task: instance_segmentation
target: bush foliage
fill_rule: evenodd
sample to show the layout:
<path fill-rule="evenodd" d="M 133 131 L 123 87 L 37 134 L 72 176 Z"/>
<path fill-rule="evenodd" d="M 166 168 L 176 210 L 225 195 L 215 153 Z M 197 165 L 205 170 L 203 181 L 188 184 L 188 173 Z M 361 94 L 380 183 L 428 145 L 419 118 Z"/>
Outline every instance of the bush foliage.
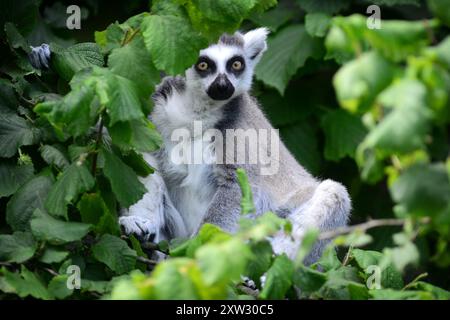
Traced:
<path fill-rule="evenodd" d="M 0 11 L 1 38 L 0 105 L 0 298 L 73 299 L 256 299 L 449 299 L 450 182 L 449 133 L 450 111 L 450 8 L 444 0 L 323 1 L 301 0 L 154 0 L 148 8 L 122 3 L 117 11 L 129 16 L 122 22 L 111 23 L 105 30 L 85 35 L 96 42 L 84 42 L 65 29 L 65 5 L 59 3 L 44 7 L 34 0 L 2 1 Z M 175 76 L 194 63 L 200 49 L 215 41 L 221 33 L 267 26 L 271 31 L 267 50 L 256 70 L 254 91 L 272 122 L 298 161 L 314 174 L 343 181 L 349 189 L 354 204 L 352 224 L 362 224 L 330 235 L 313 230 L 306 234 L 295 262 L 283 255 L 275 256 L 267 238 L 279 231 L 290 233 L 290 223 L 269 212 L 254 221 L 247 218 L 253 207 L 251 191 L 241 170 L 239 176 L 243 193 L 240 231 L 232 236 L 213 225 L 204 225 L 196 237 L 155 244 L 141 243 L 133 237 L 122 237 L 117 220 L 118 208 L 132 205 L 147 192 L 138 178 L 154 173 L 141 154 L 159 149 L 162 140 L 147 116 L 152 107 L 149 96 L 160 79 L 160 70 Z M 34 70 L 28 61 L 29 46 L 49 42 L 52 51 L 51 70 Z M 302 262 L 315 240 L 335 237 L 319 262 L 307 267 Z M 366 9 L 374 1 L 382 9 L 381 29 L 368 29 Z M 81 289 L 70 289 L 68 267 L 75 264 L 81 268 Z M 83 18 L 102 15 L 103 5 L 90 2 L 82 8 Z M 156 265 L 146 254 L 149 247 L 168 254 L 168 259 Z M 250 289 L 242 283 L 241 274 L 255 280 L 256 290 Z M 378 286 L 369 285 L 374 275 L 380 269 Z"/>

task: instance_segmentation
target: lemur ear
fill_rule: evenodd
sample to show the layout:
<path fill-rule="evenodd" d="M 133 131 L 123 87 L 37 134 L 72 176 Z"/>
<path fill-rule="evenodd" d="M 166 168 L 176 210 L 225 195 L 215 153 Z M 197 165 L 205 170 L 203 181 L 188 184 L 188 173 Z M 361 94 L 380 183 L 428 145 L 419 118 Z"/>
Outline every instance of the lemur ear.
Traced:
<path fill-rule="evenodd" d="M 269 33 L 269 30 L 266 28 L 258 28 L 248 32 L 243 35 L 244 39 L 244 49 L 248 57 L 256 62 L 261 58 L 262 54 L 267 48 L 266 40 Z"/>

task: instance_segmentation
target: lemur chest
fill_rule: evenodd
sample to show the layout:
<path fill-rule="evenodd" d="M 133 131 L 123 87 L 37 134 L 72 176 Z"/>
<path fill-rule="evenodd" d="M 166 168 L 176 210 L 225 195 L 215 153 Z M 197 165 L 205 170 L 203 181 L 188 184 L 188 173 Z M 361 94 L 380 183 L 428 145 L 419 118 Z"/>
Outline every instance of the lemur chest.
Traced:
<path fill-rule="evenodd" d="M 214 151 L 210 143 L 206 142 L 199 138 L 195 139 L 188 139 L 184 141 L 166 143 L 167 154 L 169 158 L 165 166 L 164 174 L 166 179 L 169 192 L 175 206 L 182 216 L 189 233 L 194 233 L 202 220 L 216 191 L 214 175 L 214 164 L 209 163 L 209 159 L 214 156 Z"/>

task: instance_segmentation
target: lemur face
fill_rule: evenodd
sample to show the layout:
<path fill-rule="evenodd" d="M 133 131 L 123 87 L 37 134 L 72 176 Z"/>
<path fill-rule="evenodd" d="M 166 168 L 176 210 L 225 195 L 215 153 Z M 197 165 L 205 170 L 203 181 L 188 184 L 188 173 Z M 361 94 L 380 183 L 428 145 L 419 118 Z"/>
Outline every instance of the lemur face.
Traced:
<path fill-rule="evenodd" d="M 266 42 L 268 31 L 264 27 L 247 32 L 246 34 L 236 33 L 232 36 L 224 35 L 220 38 L 219 42 L 201 51 L 197 63 L 185 73 L 189 84 L 194 83 L 199 91 L 210 99 L 218 101 L 223 101 L 228 100 L 240 94 L 249 90 L 251 86 L 254 68 L 267 47 Z"/>

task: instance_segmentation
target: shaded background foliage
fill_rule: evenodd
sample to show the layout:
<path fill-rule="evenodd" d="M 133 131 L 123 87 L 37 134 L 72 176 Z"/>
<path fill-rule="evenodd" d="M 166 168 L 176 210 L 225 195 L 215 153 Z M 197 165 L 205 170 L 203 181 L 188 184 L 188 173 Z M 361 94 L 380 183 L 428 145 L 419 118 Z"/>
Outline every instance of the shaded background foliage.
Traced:
<path fill-rule="evenodd" d="M 371 262 L 380 263 L 382 251 L 386 261 L 404 271 L 403 280 L 408 283 L 426 271 L 429 283 L 449 290 L 450 241 L 449 131 L 450 49 L 449 42 L 450 8 L 444 0 L 315 1 L 309 0 L 216 1 L 217 7 L 206 1 L 161 1 L 150 4 L 152 15 L 140 14 L 149 10 L 149 2 L 112 3 L 107 1 L 82 1 L 82 30 L 65 29 L 67 2 L 24 1 L 2 1 L 0 11 L 1 110 L 0 127 L 0 202 L 1 260 L 5 261 L 0 286 L 6 297 L 31 295 L 36 298 L 91 298 L 109 292 L 117 281 L 115 298 L 173 298 L 174 291 L 160 289 L 187 281 L 180 297 L 218 298 L 239 274 L 220 278 L 232 270 L 242 270 L 241 263 L 211 275 L 204 270 L 214 269 L 209 256 L 221 261 L 232 251 L 249 251 L 240 241 L 254 241 L 250 251 L 266 257 L 266 264 L 250 270 L 255 277 L 270 269 L 266 287 L 261 289 L 260 298 L 296 297 L 290 288 L 294 282 L 311 298 L 437 298 L 423 293 L 431 290 L 419 281 L 412 285 L 423 294 L 368 293 L 358 285 L 367 275 L 357 278 Z M 171 255 L 185 257 L 171 261 L 152 276 L 157 285 L 139 287 L 136 283 L 145 282 L 146 276 L 136 273 L 132 281 L 118 281 L 136 267 L 145 271 L 145 260 L 136 262 L 136 256 L 147 257 L 135 239 L 121 240 L 116 214 L 119 204 L 126 207 L 135 202 L 144 192 L 135 175 L 145 176 L 153 171 L 142 162 L 137 152 L 153 150 L 161 143 L 151 124 L 144 120 L 152 105 L 147 98 L 160 78 L 160 71 L 175 75 L 194 62 L 198 51 L 224 31 L 247 30 L 257 26 L 267 26 L 271 31 L 268 49 L 256 70 L 253 91 L 274 126 L 280 129 L 281 137 L 300 163 L 316 176 L 340 181 L 348 187 L 353 203 L 351 224 L 363 223 L 369 219 L 403 218 L 406 225 L 376 228 L 368 231 L 372 242 L 357 234 L 357 240 L 342 237 L 337 244 L 363 246 L 365 250 L 338 250 L 342 262 L 349 251 L 351 266 L 342 265 L 331 252 L 320 262 L 325 275 L 312 268 L 291 265 L 283 256 L 274 260 L 257 230 L 246 226 L 234 242 L 210 225 L 200 236 L 184 245 L 170 245 Z M 39 72 L 27 64 L 28 45 L 37 46 L 44 42 L 52 44 L 52 71 Z M 65 268 L 71 264 L 83 265 L 83 292 L 67 292 Z M 382 19 L 402 20 L 392 24 L 383 20 L 380 32 L 366 28 L 366 8 L 373 3 L 381 5 Z M 113 147 L 109 149 L 94 126 L 100 114 L 111 135 Z M 397 272 L 389 271 L 384 287 L 399 289 Z M 192 264 L 188 281 L 175 270 Z M 260 226 L 282 226 L 283 222 L 268 217 Z M 212 239 L 222 246 L 198 249 Z M 132 178 L 124 180 L 117 172 L 129 173 Z M 424 216 L 433 218 L 425 225 L 419 219 Z M 205 275 L 201 285 L 196 282 L 203 271 Z"/>

